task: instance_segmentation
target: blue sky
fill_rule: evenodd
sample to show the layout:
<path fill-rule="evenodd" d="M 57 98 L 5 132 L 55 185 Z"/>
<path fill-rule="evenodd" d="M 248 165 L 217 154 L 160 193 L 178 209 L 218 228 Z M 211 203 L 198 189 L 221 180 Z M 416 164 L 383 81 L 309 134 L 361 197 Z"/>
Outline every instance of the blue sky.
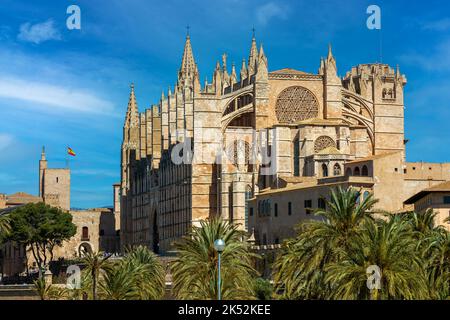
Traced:
<path fill-rule="evenodd" d="M 123 121 L 128 99 L 130 82 L 134 82 L 140 111 L 159 100 L 161 92 L 174 84 L 180 63 L 187 25 L 189 25 L 193 48 L 202 79 L 210 79 L 216 62 L 225 51 L 239 68 L 241 60 L 248 57 L 252 26 L 256 28 L 257 42 L 263 42 L 270 70 L 288 67 L 316 73 L 321 56 L 326 56 L 328 42 L 332 44 L 340 76 L 356 64 L 379 61 L 380 32 L 366 29 L 366 8 L 371 4 L 380 5 L 382 13 L 383 62 L 394 66 L 398 64 L 407 77 L 405 125 L 408 161 L 450 162 L 450 150 L 446 144 L 450 137 L 450 77 L 450 4 L 446 1 L 309 1 L 267 0 L 179 1 L 118 0 L 98 1 L 76 0 L 0 0 L 0 193 L 23 191 L 33 194 L 38 192 L 38 162 L 41 146 L 45 144 L 50 167 L 65 166 L 67 144 L 78 154 L 71 159 L 72 179 L 72 207 L 90 207 L 112 205 L 112 184 L 120 179 L 120 149 Z M 81 30 L 67 30 L 66 25 L 66 8 L 74 3 L 81 8 Z"/>

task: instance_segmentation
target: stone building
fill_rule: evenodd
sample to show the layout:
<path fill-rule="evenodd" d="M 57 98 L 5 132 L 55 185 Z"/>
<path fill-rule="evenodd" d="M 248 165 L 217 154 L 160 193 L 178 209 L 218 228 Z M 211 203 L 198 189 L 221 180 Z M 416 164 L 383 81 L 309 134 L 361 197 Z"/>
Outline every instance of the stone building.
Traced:
<path fill-rule="evenodd" d="M 417 212 L 423 212 L 429 209 L 431 209 L 437 214 L 435 223 L 442 225 L 448 230 L 450 231 L 450 181 L 445 182 L 423 190 L 415 194 L 404 202 L 408 205 L 413 205 L 413 209 Z"/>
<path fill-rule="evenodd" d="M 58 207 L 64 210 L 70 210 L 70 168 L 48 168 L 48 165 L 45 154 L 45 148 L 43 147 L 39 164 L 39 197 L 41 197 L 45 203 L 55 207 Z"/>
<path fill-rule="evenodd" d="M 6 213 L 26 204 L 42 202 L 69 212 L 72 216 L 72 222 L 77 226 L 76 234 L 60 247 L 56 246 L 54 250 L 54 259 L 64 258 L 69 259 L 81 256 L 82 252 L 91 251 L 95 252 L 102 251 L 113 253 L 120 251 L 119 238 L 120 210 L 117 199 L 118 191 L 114 186 L 114 204 L 113 209 L 105 208 L 97 208 L 85 210 L 70 210 L 70 168 L 48 168 L 44 147 L 39 164 L 39 197 L 20 192 L 10 195 L 0 194 L 0 214 Z M 0 274 L 8 276 L 15 275 L 25 271 L 27 264 L 31 269 L 36 265 L 32 255 L 23 246 L 13 242 L 8 242 L 0 247 Z"/>
<path fill-rule="evenodd" d="M 274 243 L 293 234 L 293 227 L 313 209 L 323 204 L 331 188 L 339 185 L 361 187 L 363 193 L 370 192 L 382 200 L 378 204 L 387 210 L 398 211 L 403 209 L 403 201 L 422 189 L 450 179 L 449 164 L 407 163 L 405 153 L 403 89 L 407 81 L 399 69 L 378 63 L 356 65 L 341 78 L 338 74 L 336 61 L 330 46 L 326 57 L 321 59 L 318 72 L 314 74 L 288 68 L 271 71 L 262 44 L 259 48 L 253 35 L 248 59 L 243 60 L 239 73 L 234 64 L 229 69 L 226 53 L 222 57 L 222 63 L 217 62 L 211 81 L 201 85 L 199 73 L 188 34 L 186 40 L 176 84 L 162 95 L 158 102 L 142 112 L 138 110 L 134 86 L 132 85 L 123 131 L 121 174 L 121 240 L 124 245 L 144 244 L 158 251 L 170 251 L 172 242 L 184 235 L 191 225 L 211 216 L 219 216 L 239 225 L 250 232 L 254 230 L 256 243 Z"/>

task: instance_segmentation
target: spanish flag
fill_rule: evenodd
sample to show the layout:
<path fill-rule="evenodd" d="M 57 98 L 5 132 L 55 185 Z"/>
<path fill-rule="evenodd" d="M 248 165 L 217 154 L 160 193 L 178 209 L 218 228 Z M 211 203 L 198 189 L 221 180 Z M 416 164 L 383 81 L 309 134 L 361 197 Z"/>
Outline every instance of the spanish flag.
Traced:
<path fill-rule="evenodd" d="M 69 155 L 74 156 L 76 156 L 75 152 L 69 147 L 67 147 L 67 151 Z"/>

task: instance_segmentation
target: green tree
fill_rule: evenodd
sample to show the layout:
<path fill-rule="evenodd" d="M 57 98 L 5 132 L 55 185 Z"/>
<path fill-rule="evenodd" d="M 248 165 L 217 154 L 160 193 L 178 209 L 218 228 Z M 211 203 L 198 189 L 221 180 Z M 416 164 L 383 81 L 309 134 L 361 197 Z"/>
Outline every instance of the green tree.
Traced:
<path fill-rule="evenodd" d="M 11 229 L 10 220 L 10 215 L 8 214 L 0 214 L 0 243 L 2 243 L 2 240 L 6 238 L 6 236 L 10 233 Z"/>
<path fill-rule="evenodd" d="M 293 299 L 325 299 L 330 295 L 331 287 L 325 280 L 325 265 L 342 260 L 342 252 L 349 249 L 365 221 L 373 219 L 372 210 L 377 201 L 370 195 L 360 202 L 360 191 L 353 188 L 344 189 L 340 187 L 332 191 L 330 201 L 326 200 L 326 209 L 316 210 L 315 215 L 320 219 L 316 220 L 305 221 L 298 226 L 299 235 L 295 238 L 285 242 L 274 264 L 274 279 L 276 292 L 284 292 L 284 298 Z"/>
<path fill-rule="evenodd" d="M 221 295 L 223 299 L 254 299 L 254 290 L 253 279 L 257 274 L 252 265 L 252 259 L 258 258 L 256 254 L 251 253 L 249 245 L 246 240 L 246 234 L 238 230 L 237 226 L 216 218 L 209 220 L 201 221 L 199 227 L 194 226 L 189 234 L 174 244 L 177 251 L 177 257 L 171 266 L 173 281 L 173 289 L 175 296 L 179 299 L 217 299 L 218 269 L 218 254 L 214 247 L 214 240 L 223 239 L 226 245 L 221 257 L 221 276 L 222 280 Z"/>
<path fill-rule="evenodd" d="M 386 299 L 424 299 L 428 297 L 428 292 L 423 265 L 420 255 L 416 249 L 417 243 L 413 236 L 413 230 L 408 222 L 396 219 L 391 219 L 387 221 L 382 220 L 372 221 L 366 221 L 362 229 L 354 239 L 349 248 L 342 249 L 340 261 L 333 262 L 325 266 L 326 280 L 330 287 L 330 298 L 339 299 L 369 299 L 373 300 Z M 376 266 L 380 270 L 379 288 L 370 290 L 367 283 L 369 266 Z"/>
<path fill-rule="evenodd" d="M 257 278 L 254 283 L 254 289 L 255 295 L 258 300 L 270 300 L 272 297 L 273 291 L 273 287 L 269 280 L 261 278 Z"/>
<path fill-rule="evenodd" d="M 130 250 L 128 250 L 126 255 L 119 267 L 120 267 L 126 270 L 132 270 L 131 274 L 133 275 L 133 285 L 136 289 L 138 295 L 136 298 L 140 300 L 149 300 L 160 299 L 164 295 L 165 289 L 165 271 L 161 263 L 158 259 L 157 256 L 146 247 L 142 246 L 138 246 Z"/>
<path fill-rule="evenodd" d="M 10 220 L 11 230 L 7 238 L 30 248 L 34 258 L 40 270 L 46 267 L 48 261 L 53 260 L 53 250 L 56 245 L 61 246 L 64 240 L 69 240 L 76 232 L 76 227 L 72 222 L 72 218 L 71 214 L 58 208 L 52 207 L 43 203 L 31 203 L 16 209 L 10 215 Z"/>
<path fill-rule="evenodd" d="M 99 288 L 100 290 L 99 295 L 102 299 L 111 300 L 136 300 L 139 294 L 138 289 L 134 280 L 137 272 L 143 271 L 144 267 L 142 266 L 136 267 L 128 264 L 118 263 L 106 269 L 99 281 Z"/>
<path fill-rule="evenodd" d="M 101 252 L 93 253 L 95 252 L 88 252 L 84 254 L 81 262 L 85 267 L 84 271 L 88 276 L 89 286 L 92 291 L 92 299 L 96 301 L 98 297 L 97 294 L 97 288 L 101 272 L 110 270 L 112 266 L 109 262 L 110 255 L 106 256 Z"/>

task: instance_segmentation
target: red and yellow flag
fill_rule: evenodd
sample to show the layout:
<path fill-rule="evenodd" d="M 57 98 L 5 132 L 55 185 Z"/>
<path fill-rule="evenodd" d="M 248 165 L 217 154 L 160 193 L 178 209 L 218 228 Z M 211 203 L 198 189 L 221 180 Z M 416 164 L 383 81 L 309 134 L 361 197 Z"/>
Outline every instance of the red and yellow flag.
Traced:
<path fill-rule="evenodd" d="M 72 148 L 68 147 L 67 146 L 67 151 L 69 155 L 73 156 L 77 156 L 76 155 Z"/>

